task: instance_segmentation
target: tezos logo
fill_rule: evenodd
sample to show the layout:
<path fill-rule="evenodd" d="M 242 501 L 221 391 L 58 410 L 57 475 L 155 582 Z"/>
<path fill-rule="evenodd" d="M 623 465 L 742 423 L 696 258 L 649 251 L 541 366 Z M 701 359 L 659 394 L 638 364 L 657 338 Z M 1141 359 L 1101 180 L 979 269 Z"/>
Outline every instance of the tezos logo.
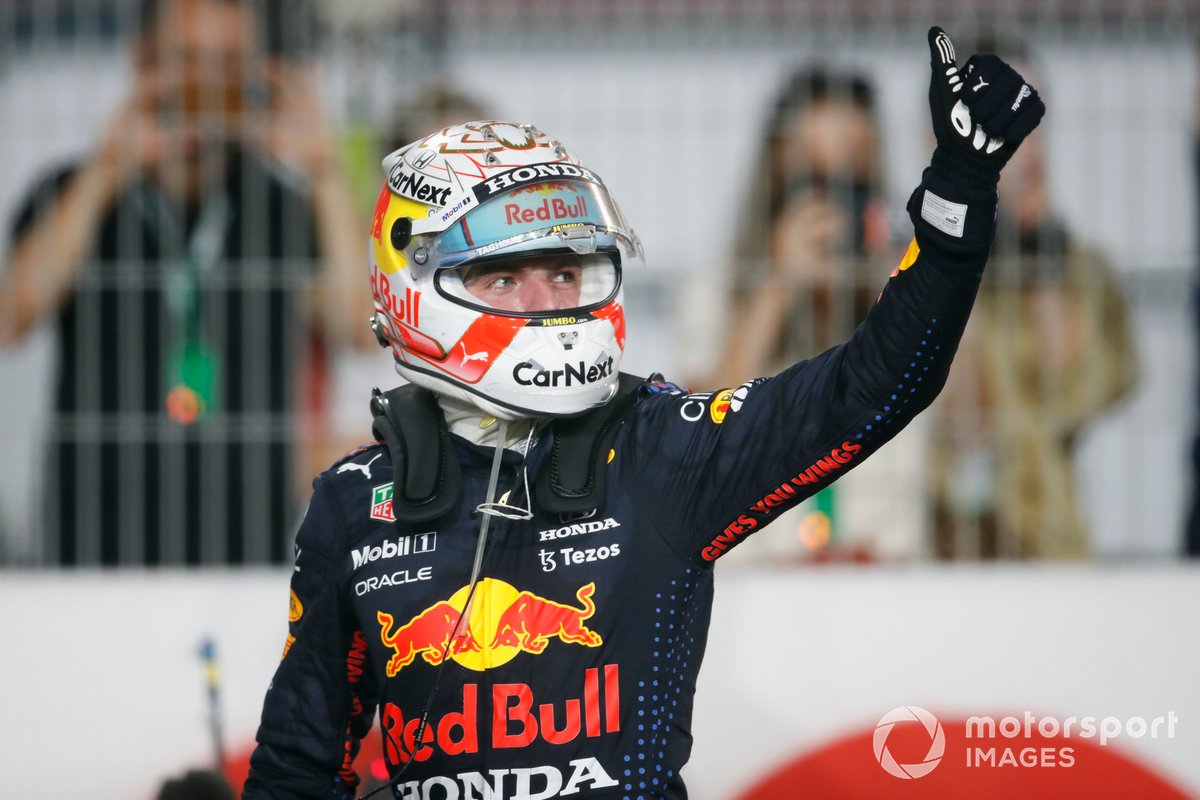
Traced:
<path fill-rule="evenodd" d="M 915 706 L 907 706 L 894 709 L 888 712 L 879 720 L 873 736 L 873 748 L 876 759 L 882 768 L 890 774 L 900 779 L 914 779 L 923 777 L 933 771 L 940 762 L 945 751 L 945 736 L 940 722 L 928 710 Z M 930 746 L 922 761 L 914 763 L 902 764 L 897 762 L 887 747 L 887 742 L 889 735 L 896 723 L 919 722 L 930 736 Z"/>

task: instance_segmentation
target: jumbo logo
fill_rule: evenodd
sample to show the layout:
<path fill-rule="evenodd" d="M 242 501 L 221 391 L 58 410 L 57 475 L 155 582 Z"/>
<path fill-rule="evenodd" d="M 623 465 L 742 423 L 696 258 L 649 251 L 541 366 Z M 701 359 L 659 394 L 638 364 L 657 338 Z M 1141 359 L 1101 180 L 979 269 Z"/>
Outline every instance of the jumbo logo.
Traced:
<path fill-rule="evenodd" d="M 393 319 L 414 328 L 419 327 L 419 321 L 421 292 L 405 286 L 403 299 L 393 293 L 393 287 L 387 274 L 377 268 L 372 271 L 370 281 L 373 295 L 378 305 Z"/>
<path fill-rule="evenodd" d="M 448 599 L 437 602 L 397 628 L 394 616 L 382 611 L 377 612 L 381 643 L 394 651 L 386 667 L 387 677 L 393 677 L 421 656 L 428 664 L 438 665 L 448 658 L 471 670 L 482 671 L 507 663 L 519 653 L 541 654 L 553 640 L 590 647 L 600 647 L 603 638 L 584 624 L 597 610 L 592 598 L 596 588 L 594 582 L 581 586 L 576 593 L 577 606 L 560 603 L 514 587 L 501 580 L 486 578 L 479 581 L 466 619 L 462 619 L 470 586 L 463 587 Z"/>

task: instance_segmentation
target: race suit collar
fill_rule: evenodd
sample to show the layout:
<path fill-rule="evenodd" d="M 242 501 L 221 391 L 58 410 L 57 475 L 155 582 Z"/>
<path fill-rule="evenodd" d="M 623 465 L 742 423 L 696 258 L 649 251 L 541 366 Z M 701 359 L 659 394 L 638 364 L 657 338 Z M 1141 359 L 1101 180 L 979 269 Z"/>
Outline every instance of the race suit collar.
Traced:
<path fill-rule="evenodd" d="M 437 402 L 443 414 L 450 433 L 476 445 L 491 448 L 497 446 L 499 426 L 495 417 L 486 414 L 468 401 L 438 393 Z M 510 421 L 507 427 L 506 441 L 501 444 L 506 449 L 525 456 L 526 444 L 532 442 L 531 449 L 537 445 L 547 421 L 536 419 L 520 419 Z M 531 425 L 535 431 L 531 441 L 530 436 Z"/>

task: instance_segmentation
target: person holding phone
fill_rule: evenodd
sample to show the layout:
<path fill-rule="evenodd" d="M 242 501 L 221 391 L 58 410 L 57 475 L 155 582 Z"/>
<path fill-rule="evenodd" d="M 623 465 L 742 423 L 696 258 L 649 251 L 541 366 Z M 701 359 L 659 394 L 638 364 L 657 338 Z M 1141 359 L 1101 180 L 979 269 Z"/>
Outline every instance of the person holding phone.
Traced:
<path fill-rule="evenodd" d="M 16 218 L 0 281 L 0 346 L 18 341 L 43 320 L 52 320 L 58 340 L 55 410 L 47 450 L 45 561 L 64 564 L 175 563 L 280 561 L 288 554 L 288 526 L 296 512 L 291 479 L 306 370 L 317 335 L 348 336 L 354 295 L 348 288 L 364 250 L 335 154 L 333 136 L 305 66 L 272 41 L 278 9 L 228 0 L 147 0 L 140 5 L 132 47 L 133 87 L 86 158 L 53 171 L 33 186 Z"/>

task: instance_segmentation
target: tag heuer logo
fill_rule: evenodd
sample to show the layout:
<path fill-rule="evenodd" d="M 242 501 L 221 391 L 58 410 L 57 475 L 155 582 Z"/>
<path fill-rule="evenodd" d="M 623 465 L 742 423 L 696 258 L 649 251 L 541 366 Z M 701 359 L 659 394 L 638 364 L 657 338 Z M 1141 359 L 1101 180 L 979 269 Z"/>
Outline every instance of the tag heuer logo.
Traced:
<path fill-rule="evenodd" d="M 395 522 L 395 517 L 393 511 L 393 483 L 389 483 L 373 488 L 370 518 L 387 522 Z"/>

